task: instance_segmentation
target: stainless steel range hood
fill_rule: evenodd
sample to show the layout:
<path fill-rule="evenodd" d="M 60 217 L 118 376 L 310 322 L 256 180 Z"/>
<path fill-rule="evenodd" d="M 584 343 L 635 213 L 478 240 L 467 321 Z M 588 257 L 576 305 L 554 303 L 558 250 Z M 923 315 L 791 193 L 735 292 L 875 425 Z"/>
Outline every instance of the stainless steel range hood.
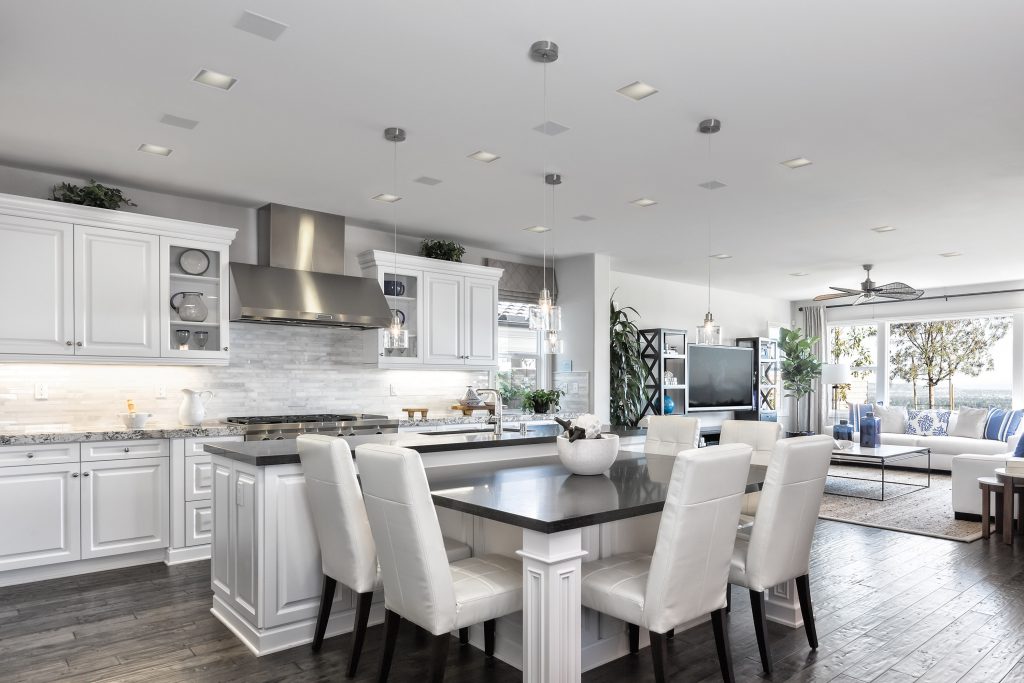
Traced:
<path fill-rule="evenodd" d="M 305 325 L 327 325 L 366 328 L 386 327 L 391 322 L 391 312 L 378 282 L 373 279 L 344 275 L 345 217 L 277 204 L 267 204 L 257 211 L 258 265 L 231 262 L 230 319 L 236 321 Z"/>

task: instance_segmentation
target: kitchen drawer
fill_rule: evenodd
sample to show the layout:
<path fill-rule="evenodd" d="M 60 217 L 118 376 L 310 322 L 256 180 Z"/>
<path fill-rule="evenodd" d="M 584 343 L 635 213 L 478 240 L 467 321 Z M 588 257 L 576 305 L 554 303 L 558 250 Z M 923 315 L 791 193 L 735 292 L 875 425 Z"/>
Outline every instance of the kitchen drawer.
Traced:
<path fill-rule="evenodd" d="M 204 457 L 209 455 L 204 449 L 204 445 L 208 443 L 240 443 L 244 441 L 244 436 L 223 436 L 219 437 L 203 437 L 189 438 L 185 439 L 185 457 L 204 455 Z"/>
<path fill-rule="evenodd" d="M 81 458 L 83 462 L 158 457 L 169 457 L 169 445 L 167 439 L 153 439 L 151 440 L 134 440 L 86 443 L 82 444 Z"/>
<path fill-rule="evenodd" d="M 42 444 L 19 446 L 0 447 L 0 467 L 72 463 L 78 463 L 80 456 L 79 443 L 62 443 L 60 444 Z"/>
<path fill-rule="evenodd" d="M 207 501 L 195 501 L 186 503 L 185 545 L 191 546 L 207 545 L 211 543 L 212 526 L 213 518 L 212 504 Z"/>
<path fill-rule="evenodd" d="M 207 454 L 188 457 L 185 460 L 185 501 L 197 501 L 210 500 L 212 488 L 212 471 L 211 456 Z"/>

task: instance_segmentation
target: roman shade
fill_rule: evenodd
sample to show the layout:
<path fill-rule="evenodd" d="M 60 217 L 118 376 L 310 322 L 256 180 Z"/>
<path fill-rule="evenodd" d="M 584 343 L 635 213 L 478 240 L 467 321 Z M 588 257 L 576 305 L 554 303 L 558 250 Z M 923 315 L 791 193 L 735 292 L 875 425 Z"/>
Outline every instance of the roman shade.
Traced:
<path fill-rule="evenodd" d="M 488 258 L 484 265 L 504 269 L 503 273 L 499 283 L 499 301 L 533 304 L 537 302 L 540 292 L 544 285 L 544 267 Z M 547 286 L 551 293 L 553 300 L 557 301 L 557 287 L 554 270 L 550 266 L 547 270 Z"/>

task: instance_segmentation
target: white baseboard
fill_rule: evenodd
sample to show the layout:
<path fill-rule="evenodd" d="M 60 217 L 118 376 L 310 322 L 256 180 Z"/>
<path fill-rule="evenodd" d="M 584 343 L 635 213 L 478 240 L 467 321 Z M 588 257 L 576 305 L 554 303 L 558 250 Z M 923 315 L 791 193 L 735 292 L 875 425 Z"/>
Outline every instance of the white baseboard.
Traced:
<path fill-rule="evenodd" d="M 182 548 L 167 548 L 165 553 L 164 562 L 168 566 L 196 561 L 210 559 L 211 555 L 211 545 L 202 545 Z"/>
<path fill-rule="evenodd" d="M 164 561 L 166 552 L 162 549 L 158 549 L 122 555 L 87 559 L 0 572 L 0 586 L 16 585 L 51 579 L 60 578 Z"/>

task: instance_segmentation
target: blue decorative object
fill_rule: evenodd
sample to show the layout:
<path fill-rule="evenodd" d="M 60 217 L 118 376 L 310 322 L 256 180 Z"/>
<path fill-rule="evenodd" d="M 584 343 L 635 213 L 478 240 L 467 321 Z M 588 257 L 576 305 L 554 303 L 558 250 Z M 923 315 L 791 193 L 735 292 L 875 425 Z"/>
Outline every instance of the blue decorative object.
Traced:
<path fill-rule="evenodd" d="M 991 440 L 998 440 L 1006 442 L 1015 434 L 1021 422 L 1024 411 L 1016 410 L 992 409 L 989 412 L 984 431 L 984 438 Z"/>
<path fill-rule="evenodd" d="M 663 407 L 663 413 L 666 415 L 673 414 L 675 407 L 675 403 L 670 395 L 666 394 L 664 398 Z"/>
<path fill-rule="evenodd" d="M 833 426 L 833 439 L 840 440 L 853 441 L 853 428 L 846 419 L 841 419 L 839 424 Z"/>
<path fill-rule="evenodd" d="M 869 412 L 861 417 L 860 426 L 860 446 L 866 448 L 878 448 L 881 444 L 881 419 L 875 416 L 873 412 Z"/>
<path fill-rule="evenodd" d="M 849 421 L 854 432 L 859 431 L 862 418 L 868 413 L 872 411 L 872 404 L 866 403 L 852 403 L 849 407 Z"/>
<path fill-rule="evenodd" d="M 1014 457 L 1020 458 L 1024 457 L 1024 438 L 1019 440 L 1014 452 Z"/>

